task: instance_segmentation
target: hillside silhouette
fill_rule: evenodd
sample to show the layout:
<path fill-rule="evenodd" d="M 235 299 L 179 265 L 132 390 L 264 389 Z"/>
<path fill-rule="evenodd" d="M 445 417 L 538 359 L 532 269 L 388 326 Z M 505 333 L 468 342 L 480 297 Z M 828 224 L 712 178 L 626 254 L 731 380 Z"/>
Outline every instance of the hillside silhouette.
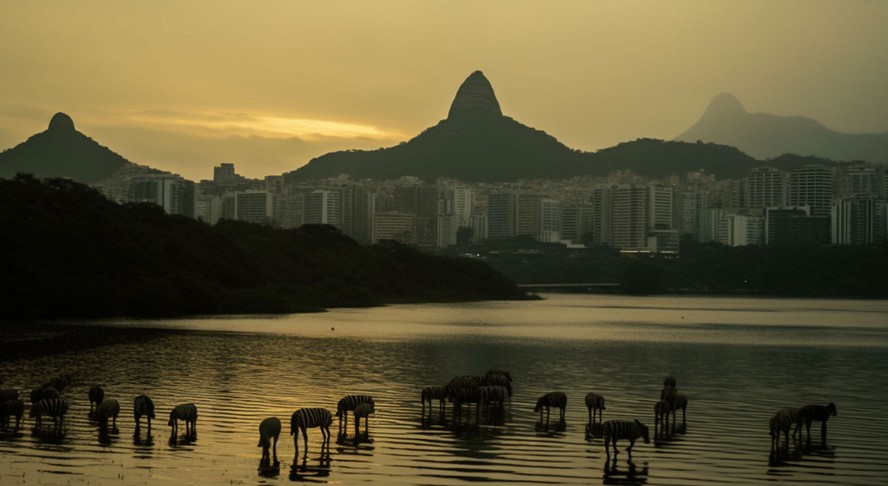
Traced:
<path fill-rule="evenodd" d="M 829 129 L 813 119 L 799 116 L 781 116 L 764 113 L 748 113 L 737 98 L 728 93 L 721 93 L 714 98 L 699 120 L 685 132 L 675 138 L 676 141 L 694 142 L 698 140 L 734 146 L 756 158 L 772 158 L 787 153 L 824 158 L 839 161 L 849 161 L 862 160 L 875 163 L 888 163 L 888 133 L 874 134 L 846 134 Z"/>
<path fill-rule="evenodd" d="M 526 298 L 514 284 L 482 263 L 470 260 L 429 255 L 391 241 L 363 247 L 330 226 L 307 225 L 295 230 L 283 230 L 226 220 L 212 227 L 189 218 L 168 215 L 158 206 L 150 204 L 117 205 L 87 186 L 65 179 L 39 180 L 26 174 L 10 180 L 0 179 L 0 264 L 5 273 L 0 282 L 0 318 L 138 317 L 246 313 L 287 313 L 335 307 L 358 307 L 400 302 L 454 301 Z"/>

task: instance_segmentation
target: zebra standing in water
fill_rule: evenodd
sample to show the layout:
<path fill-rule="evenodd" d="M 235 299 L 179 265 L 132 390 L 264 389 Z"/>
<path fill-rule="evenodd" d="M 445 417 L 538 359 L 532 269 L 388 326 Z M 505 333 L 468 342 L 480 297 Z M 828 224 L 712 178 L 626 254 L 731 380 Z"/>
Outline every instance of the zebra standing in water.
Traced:
<path fill-rule="evenodd" d="M 779 439 L 780 433 L 783 433 L 785 437 L 784 445 L 786 454 L 789 454 L 789 433 L 793 425 L 797 420 L 789 411 L 794 409 L 782 409 L 769 419 L 769 427 L 771 439 L 771 455 L 773 459 L 780 454 Z"/>
<path fill-rule="evenodd" d="M 261 421 L 259 428 L 259 434 L 260 436 L 258 446 L 262 448 L 262 457 L 260 461 L 260 466 L 268 467 L 271 463 L 269 448 L 272 447 L 274 465 L 278 465 L 279 463 L 276 453 L 276 447 L 282 426 L 281 421 L 276 417 L 269 417 Z M 273 446 L 271 444 L 273 438 Z"/>
<path fill-rule="evenodd" d="M 444 386 L 434 385 L 425 388 L 421 391 L 422 409 L 422 416 L 425 417 L 425 406 L 427 401 L 429 404 L 429 416 L 432 412 L 432 403 L 435 399 L 439 400 L 439 413 L 444 414 L 445 412 L 445 401 L 447 397 L 446 391 Z"/>
<path fill-rule="evenodd" d="M 542 423 L 542 408 L 545 407 L 546 411 L 546 424 L 549 424 L 550 414 L 550 408 L 560 408 L 560 422 L 565 422 L 565 412 L 567 400 L 566 394 L 562 392 L 549 392 L 540 397 L 537 401 L 534 412 L 540 412 L 540 423 Z"/>
<path fill-rule="evenodd" d="M 346 432 L 349 411 L 354 412 L 357 406 L 364 403 L 368 403 L 375 407 L 374 399 L 368 395 L 349 395 L 340 399 L 337 406 L 336 416 L 339 420 L 339 433 L 340 435 Z M 345 420 L 345 429 L 343 426 L 343 420 Z"/>
<path fill-rule="evenodd" d="M 56 388 L 49 386 L 45 386 L 40 388 L 37 388 L 31 391 L 30 395 L 30 399 L 32 406 L 39 401 L 45 399 L 54 399 L 59 398 L 59 392 Z"/>
<path fill-rule="evenodd" d="M 8 429 L 9 425 L 10 417 L 15 416 L 16 420 L 14 429 L 16 432 L 20 428 L 22 419 L 24 412 L 24 402 L 20 399 L 16 398 L 0 401 L 0 426 L 4 430 Z"/>
<path fill-rule="evenodd" d="M 445 387 L 445 393 L 448 398 L 453 404 L 453 413 L 454 421 L 460 421 L 462 414 L 462 404 L 478 403 L 477 396 L 477 390 L 479 387 L 479 377 L 468 375 L 463 375 L 452 378 Z M 470 416 L 470 408 L 468 412 Z"/>
<path fill-rule="evenodd" d="M 355 422 L 355 440 L 357 440 L 359 433 L 359 427 L 361 418 L 364 418 L 365 428 L 365 436 L 369 436 L 369 415 L 375 413 L 375 408 L 374 403 L 371 401 L 362 403 L 355 408 L 353 413 Z"/>
<path fill-rule="evenodd" d="M 302 408 L 295 411 L 291 417 L 291 428 L 290 435 L 294 436 L 294 445 L 296 450 L 294 458 L 298 459 L 298 435 L 301 430 L 304 439 L 305 453 L 307 456 L 307 429 L 316 427 L 320 429 L 323 438 L 322 445 L 322 452 L 325 445 L 329 445 L 330 433 L 329 428 L 333 420 L 333 416 L 327 409 L 321 408 Z"/>
<path fill-rule="evenodd" d="M 185 436 L 190 437 L 196 435 L 196 423 L 198 416 L 197 407 L 192 403 L 178 405 L 171 410 L 168 425 L 172 427 L 172 437 L 175 438 L 178 433 L 178 420 L 182 420 L 185 422 L 186 430 Z"/>
<path fill-rule="evenodd" d="M 818 421 L 822 422 L 821 429 L 821 442 L 825 444 L 827 432 L 827 422 L 830 416 L 837 416 L 837 409 L 834 403 L 830 403 L 826 406 L 818 405 L 807 405 L 802 407 L 798 410 L 799 418 L 799 423 L 804 422 L 806 427 L 808 440 L 810 443 L 810 429 L 812 421 Z M 801 433 L 799 439 L 801 441 Z"/>
<path fill-rule="evenodd" d="M 673 409 L 673 430 L 675 429 L 675 425 L 677 421 L 675 414 L 678 409 L 682 410 L 683 415 L 682 424 L 680 428 L 680 433 L 685 434 L 686 428 L 686 411 L 688 403 L 688 400 L 686 395 L 677 392 Z"/>
<path fill-rule="evenodd" d="M 35 417 L 35 423 L 38 430 L 42 428 L 42 419 L 45 414 L 53 418 L 54 425 L 54 432 L 61 433 L 63 426 L 64 416 L 67 412 L 68 408 L 68 403 L 65 399 L 57 398 L 51 398 L 47 399 L 42 399 L 33 404 L 29 417 Z"/>
<path fill-rule="evenodd" d="M 94 417 L 97 411 L 98 406 L 102 403 L 104 396 L 104 391 L 102 387 L 97 385 L 94 385 L 89 388 L 88 394 L 90 405 L 90 416 Z"/>
<path fill-rule="evenodd" d="M 136 434 L 138 434 L 140 429 L 140 420 L 142 416 L 146 416 L 148 429 L 146 436 L 150 437 L 151 433 L 151 419 L 155 418 L 154 405 L 152 400 L 147 395 L 140 395 L 135 397 L 133 410 L 135 423 L 136 423 Z"/>
<path fill-rule="evenodd" d="M 589 392 L 585 397 L 585 404 L 587 407 L 589 414 L 589 424 L 594 425 L 595 424 L 594 420 L 597 412 L 597 423 L 601 423 L 603 419 L 603 411 L 606 410 L 605 399 L 603 396 L 593 392 Z"/>
<path fill-rule="evenodd" d="M 630 441 L 630 445 L 626 449 L 629 455 L 629 459 L 631 462 L 631 452 L 635 442 L 639 437 L 643 438 L 644 443 L 650 443 L 649 432 L 648 427 L 643 424 L 639 421 L 609 420 L 603 424 L 604 447 L 609 461 L 610 455 L 609 446 L 612 444 L 615 457 L 618 453 L 617 448 L 617 439 L 626 439 Z"/>
<path fill-rule="evenodd" d="M 673 410 L 668 401 L 663 398 L 655 403 L 654 407 L 655 423 L 655 440 L 660 439 L 665 439 L 672 436 L 669 425 L 669 414 Z"/>
<path fill-rule="evenodd" d="M 119 414 L 120 408 L 119 402 L 115 399 L 104 399 L 96 409 L 96 414 L 100 424 L 100 432 L 103 436 L 108 435 L 108 419 L 112 418 L 112 431 L 116 433 L 117 430 L 116 425 L 116 418 Z"/>

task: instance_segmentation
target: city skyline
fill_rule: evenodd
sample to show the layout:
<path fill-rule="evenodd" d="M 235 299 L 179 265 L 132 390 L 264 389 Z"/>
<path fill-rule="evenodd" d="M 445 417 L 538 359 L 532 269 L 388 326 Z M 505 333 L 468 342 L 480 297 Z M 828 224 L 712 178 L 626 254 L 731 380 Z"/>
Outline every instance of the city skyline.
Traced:
<path fill-rule="evenodd" d="M 208 176 L 217 163 L 232 162 L 249 178 L 295 170 L 317 155 L 336 150 L 388 147 L 407 140 L 443 118 L 461 80 L 478 68 L 491 78 L 505 114 L 551 134 L 572 148 L 591 151 L 641 137 L 672 139 L 696 121 L 716 94 L 727 91 L 737 96 L 750 111 L 811 117 L 833 129 L 850 133 L 888 132 L 888 99 L 880 82 L 888 75 L 888 34 L 881 27 L 888 18 L 888 5 L 877 2 L 673 2 L 657 5 L 633 2 L 560 3 L 554 6 L 531 3 L 406 3 L 311 5 L 289 2 L 265 3 L 258 8 L 241 2 L 179 3 L 127 4 L 93 1 L 86 4 L 8 5 L 0 8 L 0 61 L 6 66 L 0 102 L 0 150 L 9 149 L 43 128 L 50 114 L 63 110 L 77 120 L 79 128 L 131 160 L 197 180 Z"/>

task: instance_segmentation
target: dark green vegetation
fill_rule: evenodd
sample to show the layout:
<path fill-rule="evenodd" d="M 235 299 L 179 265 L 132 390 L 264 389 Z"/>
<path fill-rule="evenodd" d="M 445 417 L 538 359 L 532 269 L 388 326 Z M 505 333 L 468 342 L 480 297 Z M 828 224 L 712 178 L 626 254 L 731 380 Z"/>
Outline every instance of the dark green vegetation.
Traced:
<path fill-rule="evenodd" d="M 146 204 L 117 205 L 87 186 L 61 179 L 38 180 L 30 176 L 18 176 L 13 180 L 0 181 L 0 318 L 160 316 L 231 313 L 283 313 L 335 307 L 368 306 L 385 303 L 525 298 L 510 281 L 481 262 L 428 255 L 395 242 L 363 247 L 328 226 L 306 226 L 297 230 L 281 230 L 225 220 L 213 228 L 190 218 L 166 215 L 160 207 Z"/>
<path fill-rule="evenodd" d="M 483 258 L 485 262 L 520 284 L 561 283 L 617 283 L 619 287 L 596 288 L 592 290 L 642 294 L 678 292 L 686 293 L 741 294 L 779 296 L 888 298 L 888 242 L 876 247 L 832 246 L 786 247 L 729 247 L 714 243 L 682 242 L 680 258 L 621 256 L 617 250 L 604 246 L 585 249 L 568 249 L 561 245 L 540 243 L 524 238 L 490 242 L 486 245 L 452 250 L 453 254 L 470 252 Z"/>

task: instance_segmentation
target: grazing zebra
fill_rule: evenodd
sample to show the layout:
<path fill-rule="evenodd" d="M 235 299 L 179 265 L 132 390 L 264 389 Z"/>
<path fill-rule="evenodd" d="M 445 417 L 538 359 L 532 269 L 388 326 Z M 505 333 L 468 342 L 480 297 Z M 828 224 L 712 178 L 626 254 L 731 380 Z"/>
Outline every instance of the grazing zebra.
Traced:
<path fill-rule="evenodd" d="M 789 433 L 793 423 L 793 419 L 789 414 L 781 413 L 782 411 L 777 413 L 769 419 L 769 427 L 771 439 L 771 455 L 775 456 L 779 454 L 780 450 L 779 446 L 780 442 L 779 438 L 781 431 L 785 436 L 785 447 L 787 454 L 789 447 Z"/>
<path fill-rule="evenodd" d="M 112 430 L 116 430 L 116 418 L 119 414 L 120 408 L 119 402 L 115 399 L 105 399 L 96 407 L 96 413 L 100 424 L 100 428 L 102 435 L 107 435 L 108 431 L 108 419 L 112 418 Z"/>
<path fill-rule="evenodd" d="M 150 437 L 151 429 L 151 419 L 155 418 L 154 405 L 152 400 L 147 395 L 138 395 L 134 400 L 133 413 L 137 431 L 140 427 L 140 420 L 142 416 L 146 416 L 148 429 L 147 433 Z"/>
<path fill-rule="evenodd" d="M 329 443 L 330 433 L 329 428 L 333 420 L 333 416 L 327 409 L 321 408 L 302 408 L 295 411 L 291 417 L 291 428 L 290 435 L 294 436 L 294 443 L 298 457 L 298 432 L 301 432 L 304 438 L 305 452 L 307 455 L 307 429 L 318 427 L 322 434 L 324 444 Z"/>
<path fill-rule="evenodd" d="M 610 455 L 609 446 L 612 444 L 615 457 L 618 453 L 617 448 L 617 439 L 626 439 L 630 441 L 630 445 L 626 448 L 631 461 L 631 452 L 635 442 L 639 437 L 643 438 L 644 443 L 650 443 L 649 432 L 648 427 L 643 424 L 639 421 L 609 420 L 602 425 L 605 450 L 609 459 Z"/>
<path fill-rule="evenodd" d="M 821 441 L 825 444 L 827 432 L 827 422 L 830 416 L 837 416 L 837 409 L 834 403 L 830 403 L 826 406 L 818 405 L 807 405 L 802 407 L 798 410 L 799 422 L 804 422 L 806 427 L 808 440 L 810 442 L 810 429 L 812 421 L 818 421 L 822 422 L 821 431 Z"/>
<path fill-rule="evenodd" d="M 476 390 L 480 385 L 478 377 L 467 375 L 463 375 L 452 378 L 445 386 L 445 392 L 448 398 L 452 401 L 456 393 L 460 390 Z"/>
<path fill-rule="evenodd" d="M 585 404 L 587 407 L 589 414 L 589 424 L 593 424 L 594 419 L 597 411 L 598 423 L 601 423 L 603 419 L 603 411 L 606 410 L 605 399 L 603 396 L 593 392 L 589 392 L 585 397 Z"/>
<path fill-rule="evenodd" d="M 198 412 L 196 406 L 192 403 L 178 405 L 171 410 L 168 425 L 172 427 L 172 436 L 175 437 L 178 432 L 178 420 L 184 420 L 186 427 L 186 436 L 191 436 L 196 434 L 196 423 L 198 416 Z"/>
<path fill-rule="evenodd" d="M 511 398 L 512 394 L 512 388 L 511 381 L 506 375 L 500 374 L 489 374 L 484 376 L 480 385 L 485 386 L 500 386 L 506 389 L 508 398 Z"/>
<path fill-rule="evenodd" d="M 0 403 L 8 400 L 15 400 L 19 399 L 19 394 L 18 390 L 12 389 L 4 389 L 0 391 Z"/>
<path fill-rule="evenodd" d="M 29 417 L 36 417 L 35 423 L 38 430 L 42 427 L 42 417 L 45 415 L 52 417 L 54 424 L 54 431 L 60 432 L 63 426 L 64 415 L 68 412 L 68 403 L 65 399 L 57 398 L 39 399 L 32 406 Z"/>
<path fill-rule="evenodd" d="M 374 402 L 363 402 L 354 409 L 355 429 L 355 437 L 357 438 L 359 434 L 359 426 L 361 418 L 364 418 L 365 428 L 365 435 L 368 435 L 369 423 L 369 415 L 375 413 Z"/>
<path fill-rule="evenodd" d="M 11 399 L 0 402 L 0 425 L 4 431 L 8 428 L 11 415 L 16 417 L 15 428 L 16 432 L 20 428 L 22 419 L 24 412 L 24 402 L 17 398 L 15 399 Z"/>
<path fill-rule="evenodd" d="M 445 410 L 445 401 L 447 397 L 447 394 L 444 386 L 434 385 L 425 388 L 421 391 L 422 409 L 422 416 L 425 417 L 425 411 L 426 401 L 429 405 L 429 412 L 431 415 L 432 407 L 432 401 L 436 399 L 439 400 L 439 412 L 443 414 Z"/>
<path fill-rule="evenodd" d="M 655 439 L 666 438 L 672 435 L 669 426 L 669 414 L 674 410 L 667 400 L 661 399 L 655 403 L 654 407 L 655 423 Z"/>
<path fill-rule="evenodd" d="M 268 465 L 270 461 L 269 447 L 273 447 L 273 455 L 274 465 L 279 463 L 276 453 L 276 446 L 282 427 L 281 421 L 276 417 L 269 417 L 261 421 L 259 428 L 259 442 L 257 447 L 262 447 L 262 456 L 260 464 Z M 273 445 L 271 440 L 273 439 Z"/>
<path fill-rule="evenodd" d="M 339 433 L 343 433 L 343 419 L 345 420 L 347 428 L 347 416 L 349 411 L 353 412 L 357 406 L 363 403 L 369 403 L 375 406 L 373 398 L 368 395 L 349 395 L 340 399 L 337 406 L 336 416 L 339 420 Z"/>
<path fill-rule="evenodd" d="M 104 396 L 104 392 L 103 388 L 97 385 L 92 385 L 89 389 L 88 395 L 90 404 L 90 415 L 96 412 L 98 406 L 102 403 Z"/>
<path fill-rule="evenodd" d="M 30 396 L 30 400 L 32 405 L 37 402 L 44 399 L 52 399 L 59 398 L 59 391 L 55 388 L 51 386 L 45 386 L 40 388 L 37 388 L 31 391 Z"/>
<path fill-rule="evenodd" d="M 674 408 L 675 404 L 676 397 L 678 393 L 676 387 L 667 385 L 663 387 L 661 391 L 661 395 L 660 400 L 665 400 L 669 404 L 670 408 Z"/>
<path fill-rule="evenodd" d="M 542 424 L 542 408 L 545 407 L 546 411 L 546 423 L 549 423 L 550 412 L 550 408 L 554 407 L 560 409 L 560 421 L 564 423 L 565 417 L 565 412 L 567 400 L 566 394 L 562 392 L 549 392 L 540 397 L 537 401 L 534 412 L 540 412 L 540 421 Z"/>

